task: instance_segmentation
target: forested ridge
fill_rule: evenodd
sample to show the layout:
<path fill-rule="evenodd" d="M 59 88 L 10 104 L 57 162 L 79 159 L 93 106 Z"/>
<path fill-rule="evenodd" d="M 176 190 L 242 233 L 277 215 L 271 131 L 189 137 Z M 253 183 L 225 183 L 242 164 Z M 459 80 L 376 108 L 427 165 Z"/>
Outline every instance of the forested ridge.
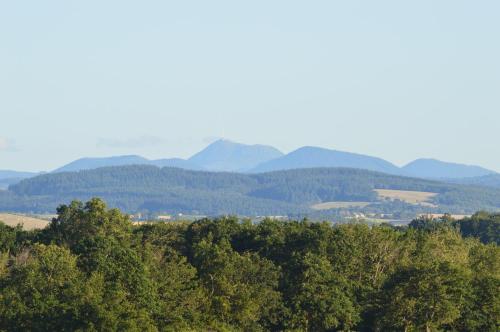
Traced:
<path fill-rule="evenodd" d="M 244 215 L 303 215 L 311 212 L 310 206 L 317 203 L 333 201 L 359 201 L 375 203 L 366 209 L 380 212 L 400 210 L 411 210 L 429 212 L 429 207 L 424 209 L 413 206 L 379 201 L 373 189 L 388 189 L 433 192 L 438 194 L 432 202 L 440 207 L 437 212 L 472 213 L 478 210 L 500 210 L 500 189 L 460 185 L 391 175 L 364 170 L 343 168 L 323 168 L 282 171 L 259 174 L 244 174 L 217 172 L 190 171 L 174 168 L 160 168 L 152 166 L 122 166 L 75 172 L 48 174 L 25 180 L 11 186 L 9 191 L 0 192 L 0 210 L 48 212 L 54 211 L 59 202 L 73 199 L 86 200 L 96 196 L 103 197 L 112 206 L 127 212 L 144 212 L 167 211 L 173 213 L 198 213 L 212 216 L 229 214 Z"/>
<path fill-rule="evenodd" d="M 58 207 L 58 215 L 46 229 L 28 232 L 0 224 L 0 330 L 7 331 L 296 331 L 497 331 L 500 326 L 500 253 L 497 244 L 499 216 L 481 212 L 459 223 L 445 217 L 439 222 L 420 218 L 407 228 L 396 228 L 386 225 L 371 227 L 361 224 L 336 225 L 303 221 L 282 222 L 269 219 L 257 224 L 235 218 L 204 219 L 191 223 L 181 222 L 134 225 L 119 210 L 107 208 L 101 199 L 92 199 L 86 203 L 76 202 Z"/>

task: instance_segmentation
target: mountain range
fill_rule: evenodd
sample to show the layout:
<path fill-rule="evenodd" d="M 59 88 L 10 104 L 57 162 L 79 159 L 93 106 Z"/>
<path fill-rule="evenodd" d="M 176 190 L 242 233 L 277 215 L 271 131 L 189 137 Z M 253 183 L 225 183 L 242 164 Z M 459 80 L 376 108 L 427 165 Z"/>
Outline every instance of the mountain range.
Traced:
<path fill-rule="evenodd" d="M 134 165 L 150 165 L 160 167 L 174 167 L 189 170 L 200 170 L 216 172 L 257 173 L 295 169 L 327 167 L 343 167 L 369 170 L 394 175 L 431 179 L 438 179 L 453 182 L 471 183 L 481 185 L 489 185 L 489 176 L 494 176 L 499 173 L 481 167 L 440 161 L 433 159 L 418 159 L 402 167 L 397 166 L 390 162 L 380 158 L 359 154 L 309 146 L 303 147 L 286 154 L 273 147 L 264 145 L 248 145 L 221 139 L 211 144 L 188 159 L 177 158 L 152 160 L 136 155 L 115 156 L 100 158 L 84 158 L 76 160 L 53 171 L 51 173 L 72 172 L 95 169 L 102 167 Z M 0 187 L 19 182 L 22 179 L 37 175 L 37 173 L 32 173 L 9 171 L 0 171 Z M 477 181 L 472 180 L 479 177 Z"/>
<path fill-rule="evenodd" d="M 76 160 L 53 171 L 53 173 L 70 172 L 75 172 L 77 171 L 94 169 L 104 167 L 134 165 L 150 165 L 160 167 L 173 167 L 192 170 L 202 170 L 203 168 L 194 163 L 193 163 L 188 160 L 177 158 L 153 160 L 150 160 L 140 156 L 134 155 L 126 155 L 124 156 L 118 156 L 98 158 L 83 158 Z"/>

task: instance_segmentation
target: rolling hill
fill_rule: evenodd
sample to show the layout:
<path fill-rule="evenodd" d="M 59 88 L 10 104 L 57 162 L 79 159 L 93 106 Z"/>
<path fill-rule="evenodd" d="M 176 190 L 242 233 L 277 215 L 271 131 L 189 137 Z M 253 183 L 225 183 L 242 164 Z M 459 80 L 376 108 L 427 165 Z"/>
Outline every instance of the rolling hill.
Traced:
<path fill-rule="evenodd" d="M 96 158 L 83 158 L 76 160 L 53 171 L 54 173 L 65 172 L 73 172 L 83 170 L 94 169 L 102 167 L 118 166 L 129 165 L 145 165 L 149 164 L 149 160 L 140 156 L 134 155 L 127 155 L 125 156 L 119 156 Z"/>
<path fill-rule="evenodd" d="M 477 177 L 493 174 L 496 172 L 477 166 L 468 165 L 446 162 L 441 161 L 434 159 L 418 159 L 402 167 L 403 174 L 410 176 L 423 178 L 446 179 L 453 179 Z"/>
<path fill-rule="evenodd" d="M 307 168 L 338 167 L 355 168 L 381 172 L 392 174 L 400 174 L 401 172 L 399 168 L 389 162 L 379 158 L 358 154 L 327 149 L 315 147 L 302 147 L 284 156 L 261 164 L 251 170 L 254 173 L 259 173 L 272 171 Z"/>
<path fill-rule="evenodd" d="M 476 177 L 463 178 L 457 179 L 447 179 L 448 182 L 463 184 L 468 185 L 484 186 L 487 187 L 500 188 L 500 174 L 489 174 L 491 175 L 487 175 Z"/>
<path fill-rule="evenodd" d="M 159 167 L 174 167 L 192 170 L 200 170 L 221 171 L 244 172 L 254 167 L 263 162 L 279 157 L 283 155 L 280 151 L 270 146 L 258 145 L 248 145 L 237 143 L 227 140 L 218 140 L 210 145 L 187 160 L 178 158 L 152 160 L 136 155 L 117 156 L 96 158 L 83 158 L 76 160 L 53 171 L 55 173 L 95 169 L 103 167 L 135 165 L 151 165 Z"/>
<path fill-rule="evenodd" d="M 177 158 L 154 160 L 150 160 L 140 156 L 134 155 L 127 155 L 125 156 L 118 156 L 95 158 L 83 158 L 76 160 L 53 171 L 53 173 L 72 172 L 95 169 L 103 167 L 137 165 L 151 165 L 159 167 L 177 167 L 186 169 L 199 170 L 203 169 L 197 165 L 185 160 Z"/>
<path fill-rule="evenodd" d="M 17 183 L 23 179 L 33 177 L 40 174 L 41 173 L 27 172 L 22 172 L 10 170 L 0 170 L 0 189 L 4 189 L 8 188 L 9 185 Z"/>
<path fill-rule="evenodd" d="M 500 189 L 469 186 L 391 175 L 370 171 L 345 168 L 327 168 L 301 169 L 254 174 L 196 171 L 192 171 L 175 168 L 160 168 L 153 166 L 120 166 L 73 172 L 47 174 L 24 180 L 10 187 L 9 191 L 0 192 L 0 210 L 27 212 L 53 212 L 57 205 L 73 199 L 85 200 L 95 196 L 102 197 L 112 205 L 128 212 L 153 212 L 184 213 L 214 215 L 227 214 L 250 215 L 308 215 L 314 205 L 336 201 L 338 206 L 346 205 L 338 202 L 366 202 L 364 209 L 377 212 L 436 212 L 471 213 L 481 209 L 500 210 Z M 391 199 L 380 197 L 376 190 L 411 191 L 430 194 L 424 204 L 412 204 L 396 197 Z"/>
<path fill-rule="evenodd" d="M 30 172 L 22 172 L 10 170 L 0 170 L 0 180 L 4 179 L 21 178 L 27 178 L 35 176 L 39 174 L 40 173 Z"/>
<path fill-rule="evenodd" d="M 401 168 L 383 159 L 366 155 L 314 147 L 302 147 L 285 155 L 274 147 L 262 145 L 249 145 L 237 143 L 227 140 L 218 140 L 188 159 L 175 158 L 152 160 L 136 155 L 130 155 L 95 158 L 83 158 L 76 160 L 53 171 L 55 173 L 97 169 L 103 167 L 138 165 L 150 165 L 160 167 L 174 167 L 189 170 L 223 172 L 256 173 L 296 169 L 335 167 L 355 168 L 374 171 L 388 174 L 439 180 L 460 183 L 491 186 L 489 178 L 481 179 L 479 177 L 498 174 L 493 171 L 478 166 L 466 165 L 441 161 L 433 159 L 418 159 Z M 24 178 L 33 176 L 38 174 L 32 173 L 9 171 L 0 171 L 0 189 L 16 183 Z M 472 178 L 478 178 L 476 183 Z"/>

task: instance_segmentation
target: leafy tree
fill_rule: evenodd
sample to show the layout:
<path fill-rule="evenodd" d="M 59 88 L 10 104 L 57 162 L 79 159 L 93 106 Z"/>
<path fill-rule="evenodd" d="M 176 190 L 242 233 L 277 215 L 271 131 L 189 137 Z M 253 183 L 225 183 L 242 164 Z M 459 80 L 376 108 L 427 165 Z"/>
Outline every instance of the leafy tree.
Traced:
<path fill-rule="evenodd" d="M 0 224 L 0 331 L 34 330 L 83 331 L 335 331 L 343 330 L 388 331 L 406 330 L 497 331 L 500 325 L 500 252 L 494 237 L 496 215 L 480 213 L 469 219 L 455 221 L 448 216 L 441 221 L 419 219 L 407 228 L 353 224 L 335 225 L 304 220 L 284 222 L 269 219 L 256 224 L 233 217 L 206 219 L 195 222 L 132 224 L 126 215 L 115 209 L 109 209 L 101 199 L 92 199 L 86 203 L 73 202 L 58 209 L 58 215 L 44 231 L 30 232 Z M 216 186 L 242 188 L 252 183 L 238 176 Z M 276 181 L 291 181 L 285 174 L 277 174 Z M 211 185 L 212 178 L 199 186 Z M 309 191 L 304 197 L 317 195 Z"/>
<path fill-rule="evenodd" d="M 53 219 L 48 228 L 46 236 L 50 241 L 54 241 L 59 244 L 64 244 L 74 249 L 87 239 L 97 237 L 110 237 L 122 243 L 129 241 L 131 233 L 132 224 L 127 216 L 122 214 L 118 209 L 114 209 L 108 210 L 105 202 L 98 198 L 94 198 L 84 204 L 78 201 L 74 201 L 68 205 L 61 205 L 57 210 L 58 217 Z"/>
<path fill-rule="evenodd" d="M 17 233 L 22 232 L 22 226 L 18 225 L 17 227 L 11 227 L 5 224 L 0 221 L 0 252 L 14 252 L 17 246 Z"/>
<path fill-rule="evenodd" d="M 485 212 L 479 212 L 475 214 L 470 218 L 466 218 L 453 223 L 459 227 L 460 231 L 464 237 L 475 237 L 480 239 L 484 243 L 496 243 L 498 246 L 500 243 L 500 214 L 492 214 Z"/>
<path fill-rule="evenodd" d="M 66 249 L 53 245 L 48 246 L 42 245 L 37 245 L 21 253 L 15 258 L 14 263 L 10 268 L 7 276 L 1 281 L 0 302 L 0 329 L 11 331 L 27 330 L 34 331 L 72 331 L 80 329 L 90 329 L 94 326 L 86 320 L 87 311 L 92 311 L 92 298 L 88 298 L 87 287 L 84 277 L 77 267 L 76 262 L 76 257 Z"/>
<path fill-rule="evenodd" d="M 441 328 L 447 324 L 451 324 L 460 317 L 461 311 L 465 304 L 464 299 L 469 287 L 467 271 L 445 262 L 424 266 L 412 266 L 400 269 L 386 282 L 383 288 L 383 302 L 381 326 L 385 329 L 417 330 L 424 330 L 429 331 Z"/>
<path fill-rule="evenodd" d="M 194 249 L 194 264 L 200 273 L 200 278 L 207 291 L 210 301 L 210 309 L 213 319 L 212 323 L 215 327 L 220 324 L 240 329 L 251 330 L 260 330 L 275 323 L 277 318 L 275 314 L 279 311 L 280 296 L 277 291 L 279 271 L 271 262 L 255 254 L 245 253 L 241 255 L 234 251 L 227 240 L 222 240 L 217 244 L 213 243 L 209 237 L 196 245 Z"/>
<path fill-rule="evenodd" d="M 167 250 L 166 254 L 158 255 L 155 259 L 156 261 L 154 266 L 153 277 L 157 284 L 159 307 L 155 316 L 158 325 L 162 330 L 169 331 L 187 330 L 194 328 L 201 328 L 205 321 L 209 303 L 206 292 L 199 284 L 196 270 L 192 265 L 188 263 L 186 258 L 171 250 Z"/>
<path fill-rule="evenodd" d="M 497 245 L 490 244 L 486 246 L 477 244 L 471 251 L 471 259 L 470 266 L 473 272 L 472 287 L 471 291 L 468 295 L 466 305 L 459 320 L 451 326 L 459 330 L 476 331 L 498 331 L 500 324 L 500 251 Z"/>
<path fill-rule="evenodd" d="M 349 330 L 354 327 L 359 320 L 359 310 L 352 301 L 353 295 L 348 282 L 345 277 L 334 272 L 330 262 L 325 258 L 308 252 L 305 257 L 295 256 L 294 259 L 295 263 L 290 275 L 291 283 L 288 290 L 290 294 L 288 300 L 293 313 L 290 327 L 306 331 L 316 331 Z"/>
<path fill-rule="evenodd" d="M 76 201 L 58 208 L 58 217 L 53 220 L 44 236 L 46 240 L 68 246 L 78 257 L 77 264 L 88 277 L 95 276 L 94 280 L 97 293 L 101 294 L 101 301 L 99 305 L 101 315 L 98 319 L 101 325 L 111 330 L 120 330 L 125 328 L 129 330 L 141 330 L 146 329 L 155 330 L 152 315 L 158 308 L 158 297 L 154 282 L 151 278 L 149 267 L 144 264 L 141 251 L 132 247 L 132 225 L 127 216 L 122 214 L 116 209 L 108 210 L 106 205 L 102 200 L 95 198 L 84 204 Z"/>

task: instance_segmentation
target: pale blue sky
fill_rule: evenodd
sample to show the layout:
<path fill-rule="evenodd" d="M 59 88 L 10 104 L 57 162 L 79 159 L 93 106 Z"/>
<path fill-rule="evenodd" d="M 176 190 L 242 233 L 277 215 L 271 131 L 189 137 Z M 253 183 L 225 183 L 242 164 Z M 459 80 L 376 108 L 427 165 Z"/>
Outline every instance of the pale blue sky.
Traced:
<path fill-rule="evenodd" d="M 287 152 L 304 145 L 313 145 L 379 156 L 399 165 L 420 157 L 434 157 L 443 160 L 478 164 L 500 171 L 500 1 L 400 1 L 133 1 L 62 1 L 0 1 L 0 169 L 49 170 L 83 156 L 103 156 L 123 154 L 140 154 L 148 158 L 187 157 L 202 148 L 215 137 L 223 137 L 245 143 L 266 143 Z"/>

